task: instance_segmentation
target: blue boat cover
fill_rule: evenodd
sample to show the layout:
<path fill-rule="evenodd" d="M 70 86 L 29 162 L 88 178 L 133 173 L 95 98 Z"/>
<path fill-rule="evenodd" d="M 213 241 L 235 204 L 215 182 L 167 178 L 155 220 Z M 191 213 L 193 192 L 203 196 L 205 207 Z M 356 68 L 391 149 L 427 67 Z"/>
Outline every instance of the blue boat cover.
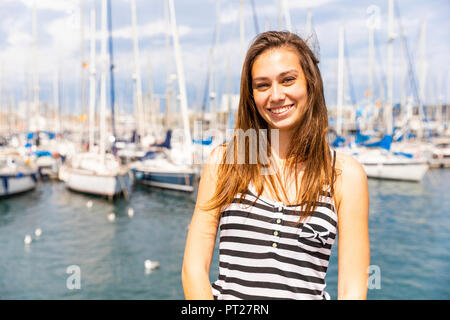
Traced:
<path fill-rule="evenodd" d="M 359 129 L 356 131 L 356 135 L 355 142 L 356 144 L 360 144 L 365 142 L 369 140 L 370 138 L 370 136 L 369 135 L 365 135 L 361 134 L 360 130 Z"/>
<path fill-rule="evenodd" d="M 401 156 L 408 158 L 413 158 L 413 154 L 402 152 L 395 152 L 392 154 L 396 155 Z"/>
<path fill-rule="evenodd" d="M 48 156 L 52 156 L 52 153 L 46 150 L 37 150 L 39 151 L 35 151 L 34 153 L 37 157 Z"/>
<path fill-rule="evenodd" d="M 160 147 L 164 147 L 170 149 L 171 147 L 171 142 L 172 130 L 169 129 L 166 134 L 166 137 L 164 142 L 162 143 L 158 143 L 151 145 L 153 146 Z"/>
<path fill-rule="evenodd" d="M 337 136 L 333 143 L 332 142 L 333 147 L 337 147 L 344 146 L 345 142 L 345 138 L 342 137 L 338 135 Z"/>
<path fill-rule="evenodd" d="M 194 139 L 191 141 L 195 144 L 207 145 L 211 145 L 212 144 L 213 138 L 211 135 L 210 137 L 204 140 L 198 139 Z"/>
<path fill-rule="evenodd" d="M 388 150 L 390 150 L 391 145 L 392 141 L 392 136 L 390 135 L 385 135 L 381 140 L 376 142 L 370 143 L 362 143 L 361 145 L 365 146 L 366 147 L 379 147 Z"/>
<path fill-rule="evenodd" d="M 139 159 L 139 161 L 143 161 L 149 159 L 154 159 L 156 156 L 157 152 L 155 151 L 148 151 L 144 156 Z"/>

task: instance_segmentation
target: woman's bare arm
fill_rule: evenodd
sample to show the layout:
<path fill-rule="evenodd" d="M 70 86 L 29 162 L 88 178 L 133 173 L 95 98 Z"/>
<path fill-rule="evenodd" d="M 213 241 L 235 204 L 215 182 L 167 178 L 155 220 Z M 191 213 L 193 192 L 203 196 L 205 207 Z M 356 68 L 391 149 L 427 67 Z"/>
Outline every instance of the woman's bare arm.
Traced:
<path fill-rule="evenodd" d="M 353 158 L 347 155 L 339 154 L 337 160 L 338 167 L 341 171 L 336 183 L 338 211 L 338 299 L 366 299 L 367 295 L 367 289 L 368 269 L 370 262 L 369 233 L 368 228 L 369 204 L 367 177 L 364 168 Z"/>
<path fill-rule="evenodd" d="M 185 298 L 191 300 L 202 300 L 213 299 L 212 290 L 209 277 L 210 266 L 213 255 L 219 220 L 219 214 L 216 210 L 206 211 L 200 208 L 211 199 L 215 191 L 217 163 L 220 155 L 218 150 L 221 147 L 215 148 L 204 167 L 199 186 L 196 205 L 189 228 L 186 243 L 182 271 L 182 279 Z"/>

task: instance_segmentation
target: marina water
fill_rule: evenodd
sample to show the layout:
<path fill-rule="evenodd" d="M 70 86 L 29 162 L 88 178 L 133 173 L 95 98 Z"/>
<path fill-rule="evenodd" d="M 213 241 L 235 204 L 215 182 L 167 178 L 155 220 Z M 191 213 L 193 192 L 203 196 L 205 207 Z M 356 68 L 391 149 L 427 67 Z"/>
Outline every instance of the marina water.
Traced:
<path fill-rule="evenodd" d="M 136 186 L 129 202 L 122 198 L 110 201 L 104 198 L 85 195 L 67 190 L 63 183 L 54 181 L 40 182 L 33 192 L 0 200 L 0 299 L 184 299 L 181 278 L 181 269 L 187 230 L 195 205 L 190 195 L 180 192 L 166 191 L 154 188 Z M 372 287 L 368 292 L 368 299 L 450 299 L 450 169 L 430 169 L 421 183 L 374 180 L 369 180 L 370 206 L 371 283 Z M 333 249 L 327 276 L 327 290 L 333 299 L 337 299 L 338 262 L 336 241 Z M 68 283 L 73 274 L 69 272 L 72 265 L 79 269 L 79 289 L 71 287 Z M 218 251 L 216 247 L 211 270 L 211 282 L 218 276 Z M 145 268 L 146 259 L 160 262 L 160 267 L 151 271 Z M 33 241 L 28 245 L 24 245 L 24 238 L 28 233 Z M 36 237 L 35 230 L 42 229 L 42 234 Z M 128 215 L 129 208 L 133 208 L 134 215 Z"/>

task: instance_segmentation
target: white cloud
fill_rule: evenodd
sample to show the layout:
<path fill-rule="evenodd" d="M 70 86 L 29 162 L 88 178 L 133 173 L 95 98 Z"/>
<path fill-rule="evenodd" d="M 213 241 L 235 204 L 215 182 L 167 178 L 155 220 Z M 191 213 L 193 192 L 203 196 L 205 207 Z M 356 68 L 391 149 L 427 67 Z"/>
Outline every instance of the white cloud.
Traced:
<path fill-rule="evenodd" d="M 51 52 L 50 56 L 60 57 L 64 59 L 77 55 L 80 48 L 80 36 L 79 29 L 77 28 L 65 18 L 60 18 L 54 20 L 50 22 L 46 28 L 47 33 L 52 37 L 52 41 L 47 48 L 41 48 L 50 52 Z M 50 65 L 55 62 L 49 61 Z M 50 60 L 54 60 L 51 57 Z"/>
<path fill-rule="evenodd" d="M 335 0 L 299 0 L 295 1 L 286 1 L 287 4 L 290 9 L 303 9 L 314 8 L 326 5 L 326 4 L 330 4 L 331 2 L 335 2 Z"/>
<path fill-rule="evenodd" d="M 293 1 L 285 0 L 289 10 L 302 9 L 311 9 L 326 5 L 335 1 L 336 0 L 301 0 Z M 228 8 L 221 11 L 220 16 L 220 20 L 222 24 L 227 24 L 232 23 L 239 20 L 240 15 L 239 10 L 239 6 L 233 6 L 232 8 Z M 256 9 L 258 16 L 265 17 L 274 17 L 278 15 L 278 8 L 275 0 L 270 4 L 266 4 L 262 6 L 258 6 Z M 245 19 L 247 19 L 253 15 L 253 12 L 249 4 L 245 6 L 244 11 Z"/>
<path fill-rule="evenodd" d="M 57 11 L 63 11 L 69 13 L 74 11 L 79 5 L 79 0 L 21 0 L 22 3 L 26 6 L 30 8 L 33 8 L 35 4 L 37 9 L 45 9 Z"/>
<path fill-rule="evenodd" d="M 168 30 L 164 21 L 162 20 L 158 21 L 139 26 L 138 27 L 138 35 L 140 39 L 143 38 L 166 34 L 171 31 Z M 113 37 L 117 38 L 132 39 L 132 25 L 128 25 L 121 28 L 117 29 L 113 31 Z M 182 25 L 177 25 L 178 33 L 180 37 L 188 34 L 192 32 L 192 28 L 188 26 Z"/>

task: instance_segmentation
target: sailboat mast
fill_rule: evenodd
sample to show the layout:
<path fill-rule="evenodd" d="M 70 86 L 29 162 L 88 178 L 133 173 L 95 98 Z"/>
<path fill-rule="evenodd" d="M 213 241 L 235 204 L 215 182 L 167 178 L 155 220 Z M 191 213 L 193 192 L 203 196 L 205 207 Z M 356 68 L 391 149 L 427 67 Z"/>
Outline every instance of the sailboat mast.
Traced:
<path fill-rule="evenodd" d="M 7 122 L 6 115 L 3 119 L 2 115 L 4 114 L 3 109 L 3 63 L 0 63 L 0 135 L 3 134 L 2 129 L 2 128 L 6 128 L 6 125 L 3 125 L 3 120 L 5 123 Z"/>
<path fill-rule="evenodd" d="M 215 54 L 218 43 L 220 32 L 220 0 L 216 0 L 216 24 L 214 34 L 214 39 L 210 53 L 210 61 L 209 86 L 210 111 L 212 116 L 212 120 L 211 127 L 214 128 L 217 126 L 217 103 L 218 99 L 217 92 L 217 79 L 215 65 L 216 67 L 215 58 Z"/>
<path fill-rule="evenodd" d="M 406 54 L 405 49 L 402 45 L 401 50 L 402 54 L 401 55 L 402 59 L 401 70 L 401 77 L 400 82 L 399 82 L 401 86 L 400 97 L 400 104 L 402 108 L 407 105 L 407 85 L 408 67 L 407 52 Z M 401 37 L 405 37 L 405 31 L 403 27 L 400 31 Z M 406 114 L 406 110 L 402 113 Z"/>
<path fill-rule="evenodd" d="M 112 24 L 112 17 L 111 0 L 107 0 L 107 19 L 109 39 L 108 45 L 109 49 L 109 60 L 110 62 L 109 66 L 110 74 L 110 89 L 111 111 L 112 135 L 116 137 L 115 114 L 115 91 L 114 68 L 113 47 Z"/>
<path fill-rule="evenodd" d="M 259 25 L 257 15 L 255 3 L 255 0 L 251 0 L 251 4 L 252 8 L 253 18 L 255 29 L 255 33 L 258 34 L 259 34 Z"/>
<path fill-rule="evenodd" d="M 151 135 L 155 137 L 156 131 L 155 132 L 156 125 L 156 117 L 159 113 L 159 110 L 156 109 L 156 103 L 154 102 L 155 98 L 154 95 L 154 91 L 152 77 L 152 71 L 151 60 L 149 57 L 148 64 L 148 88 L 149 92 L 148 97 L 147 107 L 144 113 L 145 113 L 145 123 L 149 123 L 149 130 Z"/>
<path fill-rule="evenodd" d="M 105 150 L 106 128 L 106 70 L 108 61 L 107 48 L 106 49 L 107 43 L 107 0 L 102 0 L 101 23 L 101 57 L 102 61 L 101 76 L 100 99 L 100 110 L 99 114 L 100 122 L 100 140 L 99 145 L 100 149 L 100 154 L 104 162 L 105 158 Z"/>
<path fill-rule="evenodd" d="M 312 13 L 311 9 L 308 9 L 307 13 L 306 26 L 306 40 L 308 41 L 309 39 L 312 35 Z"/>
<path fill-rule="evenodd" d="M 245 19 L 244 4 L 244 0 L 240 0 L 239 4 L 240 24 L 240 54 L 241 62 L 243 63 L 245 55 Z"/>
<path fill-rule="evenodd" d="M 59 107 L 60 103 L 59 98 L 59 71 L 58 67 L 57 67 L 54 72 L 53 83 L 53 102 L 54 110 L 53 108 L 54 114 L 54 124 L 55 132 L 59 134 L 61 130 L 60 125 L 60 120 Z"/>
<path fill-rule="evenodd" d="M 3 111 L 3 65 L 4 64 L 0 63 L 0 134 L 4 134 L 3 133 L 1 130 L 1 128 L 6 128 L 6 125 L 3 124 L 2 112 L 4 115 L 5 113 Z M 4 118 L 4 122 L 6 123 L 7 122 L 7 118 L 5 114 Z"/>
<path fill-rule="evenodd" d="M 278 30 L 281 30 L 283 26 L 283 22 L 282 7 L 282 0 L 277 0 L 277 11 L 278 15 L 277 16 Z"/>
<path fill-rule="evenodd" d="M 230 129 L 231 121 L 230 117 L 232 117 L 232 101 L 231 86 L 231 82 L 230 61 L 230 55 L 229 53 L 226 57 L 226 90 L 227 102 L 226 100 L 227 107 L 227 111 L 226 126 L 224 131 L 226 132 L 227 129 Z"/>
<path fill-rule="evenodd" d="M 374 34 L 374 28 L 373 26 L 369 26 L 369 48 L 368 61 L 369 59 L 368 68 L 368 95 L 369 105 L 372 105 L 374 101 L 374 69 L 375 55 Z"/>
<path fill-rule="evenodd" d="M 39 130 L 38 126 L 39 122 L 38 120 L 39 112 L 38 108 L 39 106 L 39 90 L 40 92 L 39 83 L 38 58 L 38 35 L 37 28 L 38 24 L 37 19 L 37 1 L 35 1 L 33 6 L 32 17 L 32 23 L 33 45 L 33 93 L 34 95 L 33 100 L 33 104 L 31 116 L 34 122 L 34 126 L 32 126 L 32 130 Z"/>
<path fill-rule="evenodd" d="M 95 67 L 96 45 L 96 28 L 95 9 L 91 9 L 90 14 L 90 75 L 89 82 L 90 86 L 89 95 L 90 100 L 89 103 L 89 151 L 92 152 L 94 147 L 95 131 L 95 113 L 96 91 L 96 78 L 95 80 L 96 72 Z"/>
<path fill-rule="evenodd" d="M 80 91 L 81 96 L 80 97 L 80 114 L 84 117 L 86 110 L 86 72 L 85 49 L 85 44 L 84 21 L 84 0 L 80 0 L 80 5 L 79 3 L 80 9 L 80 54 L 81 62 Z M 83 124 L 82 129 L 82 140 L 84 137 L 85 127 Z"/>
<path fill-rule="evenodd" d="M 372 108 L 374 103 L 375 97 L 375 90 L 374 86 L 375 80 L 375 43 L 375 30 L 380 29 L 380 7 L 373 5 L 367 8 L 366 12 L 368 15 L 366 22 L 366 25 L 368 29 L 368 72 L 367 95 L 368 105 Z"/>
<path fill-rule="evenodd" d="M 177 76 L 180 94 L 180 103 L 182 116 L 183 120 L 184 134 L 184 139 L 186 151 L 189 156 L 187 160 L 192 161 L 191 155 L 192 153 L 191 145 L 192 143 L 189 125 L 189 120 L 186 88 L 184 72 L 183 63 L 181 57 L 181 52 L 178 35 L 176 20 L 175 11 L 173 0 L 168 0 L 169 4 L 170 23 L 173 40 L 174 52 L 177 72 Z"/>
<path fill-rule="evenodd" d="M 387 56 L 388 61 L 387 70 L 387 85 L 388 87 L 387 100 L 384 112 L 384 118 L 386 129 L 386 135 L 393 135 L 393 121 L 392 117 L 393 97 L 393 56 L 394 58 L 393 44 L 395 36 L 394 31 L 394 0 L 389 0 L 388 5 L 388 33 Z"/>
<path fill-rule="evenodd" d="M 344 26 L 341 24 L 339 28 L 338 52 L 338 74 L 337 97 L 337 106 L 336 129 L 337 133 L 340 137 L 343 131 L 342 126 L 343 111 L 344 89 Z"/>
<path fill-rule="evenodd" d="M 166 82 L 167 88 L 166 86 L 165 101 L 165 111 L 164 122 L 165 126 L 169 128 L 171 126 L 170 117 L 171 119 L 172 99 L 172 76 L 171 72 L 172 72 L 171 68 L 172 64 L 171 65 L 170 44 L 170 34 L 169 32 L 170 28 L 169 5 L 167 1 L 164 1 L 164 29 L 168 31 L 165 34 L 165 39 L 166 61 Z"/>
<path fill-rule="evenodd" d="M 28 62 L 25 62 L 24 67 L 24 87 L 26 107 L 26 114 L 30 114 L 30 117 L 25 117 L 25 129 L 27 133 L 31 131 L 31 128 L 32 122 L 30 118 L 32 119 L 33 115 L 32 110 L 32 100 L 31 102 L 32 95 L 31 90 L 32 84 L 32 79 L 30 75 L 29 67 Z"/>
<path fill-rule="evenodd" d="M 283 12 L 285 20 L 286 25 L 286 29 L 289 31 L 292 31 L 291 20 L 289 8 L 288 3 L 286 0 L 281 0 L 282 4 Z"/>
<path fill-rule="evenodd" d="M 427 72 L 426 49 L 426 22 L 424 19 L 421 23 L 420 39 L 419 60 L 419 98 L 422 103 L 423 107 L 419 105 L 419 112 L 421 124 L 425 119 L 424 110 L 426 94 L 426 86 Z M 419 137 L 422 137 L 423 132 L 419 132 Z"/>
<path fill-rule="evenodd" d="M 443 124 L 443 126 L 447 128 L 448 131 L 448 123 L 450 116 L 450 109 L 449 105 L 450 95 L 450 62 L 449 62 L 447 67 L 446 76 L 446 82 L 445 80 L 446 86 L 446 93 L 445 95 L 446 99 L 445 116 Z"/>
<path fill-rule="evenodd" d="M 143 107 L 142 86 L 140 70 L 140 61 L 138 39 L 137 23 L 136 12 L 136 4 L 135 0 L 131 0 L 131 11 L 132 29 L 133 45 L 134 59 L 135 71 L 133 76 L 135 83 L 136 93 L 136 103 L 135 108 L 137 132 L 140 137 L 144 136 Z"/>

